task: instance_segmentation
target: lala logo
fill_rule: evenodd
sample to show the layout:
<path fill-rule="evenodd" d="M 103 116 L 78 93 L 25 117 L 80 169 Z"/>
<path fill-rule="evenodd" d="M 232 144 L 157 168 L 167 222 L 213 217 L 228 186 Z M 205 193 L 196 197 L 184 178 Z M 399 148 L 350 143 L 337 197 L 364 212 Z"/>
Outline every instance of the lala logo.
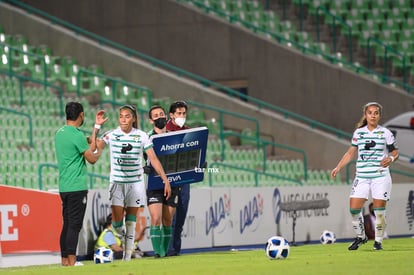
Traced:
<path fill-rule="evenodd" d="M 231 204 L 230 198 L 225 193 L 222 198 L 221 196 L 218 201 L 213 204 L 206 212 L 206 234 L 207 236 L 212 229 L 217 229 L 215 232 L 219 233 L 224 232 L 227 227 L 227 223 L 232 228 L 232 221 L 228 217 L 230 216 Z"/>
<path fill-rule="evenodd" d="M 263 215 L 263 198 L 260 193 L 259 194 L 250 201 L 249 201 L 247 205 L 245 205 L 243 209 L 240 210 L 240 233 L 243 234 L 243 232 L 247 229 L 245 228 L 250 228 L 251 233 L 252 232 L 256 231 L 259 226 L 260 222 L 259 218 Z"/>

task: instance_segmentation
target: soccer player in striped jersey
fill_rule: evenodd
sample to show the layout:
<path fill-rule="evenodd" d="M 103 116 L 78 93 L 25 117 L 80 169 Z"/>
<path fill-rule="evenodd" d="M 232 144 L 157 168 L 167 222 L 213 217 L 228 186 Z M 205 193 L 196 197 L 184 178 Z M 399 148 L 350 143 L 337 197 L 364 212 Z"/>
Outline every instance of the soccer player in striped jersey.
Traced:
<path fill-rule="evenodd" d="M 370 190 L 373 201 L 374 212 L 376 217 L 374 250 L 382 250 L 382 242 L 384 235 L 386 224 L 386 203 L 390 199 L 392 182 L 389 167 L 399 156 L 395 138 L 391 131 L 378 124 L 382 114 L 382 106 L 376 102 L 370 102 L 363 106 L 363 115 L 353 134 L 351 145 L 337 165 L 331 172 L 331 177 L 335 177 L 343 167 L 357 155 L 356 170 L 356 176 L 353 183 L 350 195 L 350 211 L 352 218 L 352 226 L 356 236 L 355 241 L 347 248 L 350 250 L 356 250 L 368 240 L 364 230 L 364 221 L 361 209 L 368 198 Z"/>
<path fill-rule="evenodd" d="M 124 105 L 119 110 L 119 127 L 103 134 L 102 139 L 98 141 L 98 147 L 102 149 L 109 144 L 111 169 L 110 174 L 110 197 L 112 212 L 112 226 L 118 234 L 125 237 L 124 255 L 123 260 L 130 260 L 134 249 L 134 245 L 136 221 L 136 216 L 139 208 L 145 205 L 146 195 L 145 197 L 146 190 L 143 171 L 143 154 L 146 153 L 154 169 L 161 177 L 164 183 L 164 196 L 168 199 L 171 194 L 170 182 L 167 178 L 163 168 L 154 151 L 153 145 L 148 136 L 145 132 L 137 128 L 137 118 L 136 109 L 130 105 Z M 126 214 L 124 215 L 124 209 L 126 210 Z M 125 227 L 124 224 L 124 217 L 125 215 Z"/>

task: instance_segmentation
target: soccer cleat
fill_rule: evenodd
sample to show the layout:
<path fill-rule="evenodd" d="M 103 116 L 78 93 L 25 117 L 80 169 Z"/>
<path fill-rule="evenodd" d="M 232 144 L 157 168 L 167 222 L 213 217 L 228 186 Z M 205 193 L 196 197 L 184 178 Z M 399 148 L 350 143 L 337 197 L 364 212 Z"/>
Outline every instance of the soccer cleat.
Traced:
<path fill-rule="evenodd" d="M 382 250 L 383 248 L 382 247 L 382 243 L 375 241 L 373 247 L 374 250 Z"/>
<path fill-rule="evenodd" d="M 348 250 L 356 250 L 363 244 L 365 244 L 368 240 L 368 238 L 367 237 L 363 238 L 365 239 L 358 237 L 357 238 L 356 237 L 354 241 L 348 248 Z"/>

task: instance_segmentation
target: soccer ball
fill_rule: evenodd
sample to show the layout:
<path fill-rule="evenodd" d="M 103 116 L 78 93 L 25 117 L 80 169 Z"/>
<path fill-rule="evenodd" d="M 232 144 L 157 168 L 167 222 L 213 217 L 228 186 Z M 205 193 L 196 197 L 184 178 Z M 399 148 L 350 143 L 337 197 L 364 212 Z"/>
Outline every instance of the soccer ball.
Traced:
<path fill-rule="evenodd" d="M 113 252 L 111 249 L 103 247 L 101 247 L 96 250 L 95 249 L 94 257 L 94 261 L 96 264 L 107 263 L 112 263 L 113 261 Z"/>
<path fill-rule="evenodd" d="M 284 259 L 288 257 L 290 249 L 290 246 L 288 242 L 285 238 L 278 236 L 271 236 L 267 241 L 265 249 L 266 254 L 269 259 Z"/>
<path fill-rule="evenodd" d="M 328 230 L 324 230 L 321 235 L 320 238 L 320 242 L 323 244 L 331 244 L 335 243 L 336 239 L 335 233 L 332 233 L 334 232 Z"/>

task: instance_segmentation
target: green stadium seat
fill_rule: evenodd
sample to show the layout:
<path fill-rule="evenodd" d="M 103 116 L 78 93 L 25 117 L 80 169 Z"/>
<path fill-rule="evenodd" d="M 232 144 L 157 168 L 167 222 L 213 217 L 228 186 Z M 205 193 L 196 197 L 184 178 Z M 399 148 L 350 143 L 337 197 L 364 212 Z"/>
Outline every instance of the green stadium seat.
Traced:
<path fill-rule="evenodd" d="M 370 19 L 366 20 L 365 24 L 361 25 L 361 31 L 369 31 L 370 35 L 370 36 L 378 38 L 379 37 L 380 29 L 378 25 L 372 20 L 368 20 Z"/>
<path fill-rule="evenodd" d="M 297 32 L 295 33 L 296 37 L 296 42 L 300 44 L 305 44 L 307 42 L 312 43 L 312 37 L 309 32 L 303 31 L 299 32 Z"/>
<path fill-rule="evenodd" d="M 400 8 L 396 7 L 394 7 L 389 13 L 388 11 L 388 16 L 387 18 L 388 20 L 391 19 L 397 23 L 397 24 L 401 24 L 406 20 L 404 14 L 404 13 Z"/>
<path fill-rule="evenodd" d="M 402 22 L 402 30 L 413 30 L 414 28 L 414 11 L 410 11 L 408 14 L 408 16 L 406 20 Z"/>
<path fill-rule="evenodd" d="M 349 0 L 336 0 L 332 2 L 330 6 L 330 12 L 336 11 L 335 12 L 335 14 L 345 19 L 347 14 L 349 13 Z"/>
<path fill-rule="evenodd" d="M 151 102 L 150 101 L 150 97 L 149 93 L 151 93 L 152 92 L 148 89 L 141 89 L 140 98 L 137 99 L 137 103 L 136 103 L 138 108 L 144 110 L 149 110 L 151 106 L 150 107 Z M 167 113 L 166 115 L 168 115 Z"/>
<path fill-rule="evenodd" d="M 324 11 L 323 13 L 322 9 L 328 10 L 328 5 L 329 1 L 327 0 L 315 0 L 313 1 L 309 1 L 308 13 L 315 22 L 318 20 L 318 16 L 319 18 L 319 20 L 323 20 L 324 16 Z M 319 21 L 322 22 L 324 21 Z"/>
<path fill-rule="evenodd" d="M 384 11 L 388 11 L 390 8 L 389 4 L 389 0 L 374 0 L 376 1 L 371 1 L 372 8 L 377 8 Z"/>
<path fill-rule="evenodd" d="M 401 31 L 399 26 L 399 22 L 392 18 L 387 18 L 382 25 L 382 31 L 387 30 L 391 32 L 395 33 L 399 35 Z"/>
<path fill-rule="evenodd" d="M 362 30 L 361 28 L 365 23 L 364 15 L 359 9 L 355 8 L 351 8 L 350 13 L 347 15 L 346 20 L 348 21 L 352 21 L 354 25 L 355 24 L 359 26 L 357 27 Z"/>
<path fill-rule="evenodd" d="M 279 23 L 280 31 L 281 33 L 285 33 L 296 32 L 296 28 L 292 21 L 288 20 L 284 20 Z"/>
<path fill-rule="evenodd" d="M 67 79 L 67 77 L 66 68 L 61 64 L 61 60 L 58 58 L 54 58 L 52 57 L 50 62 L 52 62 L 47 66 L 48 74 L 48 81 L 52 83 L 66 83 Z"/>
<path fill-rule="evenodd" d="M 366 11 L 370 9 L 369 4 L 370 4 L 369 1 L 363 0 L 352 0 L 351 3 L 351 7 L 357 9 L 361 11 Z"/>
<path fill-rule="evenodd" d="M 400 43 L 398 40 L 398 33 L 388 29 L 385 29 L 381 31 L 379 35 L 379 39 L 388 45 L 394 48 L 397 48 L 399 43 Z"/>
<path fill-rule="evenodd" d="M 252 1 L 246 1 L 247 7 L 249 11 L 254 12 L 262 12 L 264 10 L 263 5 L 259 2 L 261 1 L 254 0 Z"/>
<path fill-rule="evenodd" d="M 242 11 L 243 12 L 247 12 L 248 10 L 248 8 L 247 1 L 240 0 L 236 0 L 232 2 L 231 10 L 234 12 Z"/>
<path fill-rule="evenodd" d="M 404 14 L 404 16 L 410 11 L 412 10 L 411 4 L 411 0 L 395 0 L 391 2 L 392 4 L 393 9 L 396 8 L 398 9 L 400 13 Z"/>
<path fill-rule="evenodd" d="M 399 40 L 401 43 L 404 42 L 409 43 L 413 43 L 414 41 L 414 30 L 408 29 L 404 29 L 400 32 L 399 36 Z"/>
<path fill-rule="evenodd" d="M 88 94 L 96 92 L 99 93 L 103 92 L 105 88 L 105 79 L 100 77 L 101 76 L 93 75 L 88 75 L 86 76 L 82 76 L 81 80 L 82 94 Z"/>
<path fill-rule="evenodd" d="M 369 10 L 366 16 L 366 19 L 369 20 L 373 20 L 374 22 L 382 27 L 384 23 L 385 21 L 386 23 L 386 17 L 383 11 L 378 8 L 371 8 L 373 9 Z"/>

